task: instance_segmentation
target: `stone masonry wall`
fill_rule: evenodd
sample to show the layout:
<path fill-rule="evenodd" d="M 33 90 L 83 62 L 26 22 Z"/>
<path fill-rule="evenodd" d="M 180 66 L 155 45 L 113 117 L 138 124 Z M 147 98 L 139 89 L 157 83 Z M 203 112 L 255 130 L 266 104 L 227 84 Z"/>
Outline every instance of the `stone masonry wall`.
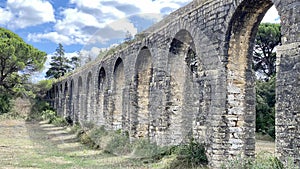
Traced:
<path fill-rule="evenodd" d="M 276 127 L 276 153 L 284 163 L 290 156 L 300 168 L 300 137 L 299 60 L 299 2 L 294 0 L 195 0 L 186 6 L 174 12 L 160 22 L 143 32 L 131 43 L 110 55 L 89 64 L 57 82 L 48 93 L 48 98 L 53 106 L 61 116 L 69 116 L 73 120 L 84 125 L 90 122 L 110 130 L 121 130 L 129 133 L 131 140 L 145 137 L 160 145 L 171 145 L 185 143 L 191 136 L 205 145 L 210 167 L 219 169 L 224 159 L 232 158 L 238 155 L 254 157 L 255 143 L 255 86 L 253 72 L 251 68 L 253 43 L 258 26 L 266 11 L 274 4 L 278 11 L 282 22 L 282 46 L 278 47 L 277 62 Z"/>

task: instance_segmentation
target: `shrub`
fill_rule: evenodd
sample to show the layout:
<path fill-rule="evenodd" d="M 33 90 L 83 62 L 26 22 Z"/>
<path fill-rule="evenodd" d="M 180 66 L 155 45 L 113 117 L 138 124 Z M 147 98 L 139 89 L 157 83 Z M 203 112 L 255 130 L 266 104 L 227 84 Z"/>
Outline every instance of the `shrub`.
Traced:
<path fill-rule="evenodd" d="M 133 145 L 133 149 L 132 156 L 135 158 L 155 160 L 159 160 L 159 159 L 163 158 L 164 155 L 166 155 L 167 147 L 161 147 L 156 145 L 158 144 L 152 143 L 147 139 L 139 139 L 135 141 Z"/>
<path fill-rule="evenodd" d="M 276 157 L 270 153 L 268 152 L 262 152 L 257 155 L 255 159 L 253 158 L 243 158 L 240 156 L 237 157 L 233 159 L 229 160 L 222 165 L 222 168 L 225 169 L 233 168 L 246 169 L 293 169 L 298 167 L 294 164 L 293 164 L 292 160 L 288 161 L 286 165 L 285 165 Z"/>
<path fill-rule="evenodd" d="M 1 93 L 0 94 L 0 115 L 6 113 L 7 113 L 11 110 L 12 106 L 11 101 L 11 97 L 8 95 L 4 93 L 5 94 Z"/>
<path fill-rule="evenodd" d="M 106 146 L 105 149 L 105 151 L 115 155 L 123 155 L 128 154 L 132 151 L 132 147 L 130 143 L 129 137 L 125 134 L 119 132 L 115 132 L 110 135 L 110 140 Z"/>
<path fill-rule="evenodd" d="M 172 168 L 173 166 L 174 168 L 182 165 L 183 166 L 193 167 L 198 166 L 204 166 L 208 164 L 208 160 L 206 155 L 205 146 L 202 144 L 196 141 L 192 138 L 190 138 L 189 143 L 178 146 L 172 149 L 173 153 L 177 155 L 176 162 L 172 164 Z"/>

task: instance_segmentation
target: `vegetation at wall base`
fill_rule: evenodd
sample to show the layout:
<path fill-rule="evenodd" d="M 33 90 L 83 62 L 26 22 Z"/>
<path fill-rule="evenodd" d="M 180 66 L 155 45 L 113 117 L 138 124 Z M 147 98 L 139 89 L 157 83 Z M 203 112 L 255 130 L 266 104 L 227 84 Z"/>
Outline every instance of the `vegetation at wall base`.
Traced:
<path fill-rule="evenodd" d="M 274 154 L 267 152 L 262 152 L 258 154 L 257 154 L 255 158 L 250 158 L 238 156 L 234 158 L 229 160 L 226 162 L 222 164 L 222 169 L 230 169 L 234 168 L 241 169 L 294 169 L 298 168 L 293 162 L 293 160 L 291 159 L 285 164 L 282 163 L 278 158 L 274 156 Z"/>

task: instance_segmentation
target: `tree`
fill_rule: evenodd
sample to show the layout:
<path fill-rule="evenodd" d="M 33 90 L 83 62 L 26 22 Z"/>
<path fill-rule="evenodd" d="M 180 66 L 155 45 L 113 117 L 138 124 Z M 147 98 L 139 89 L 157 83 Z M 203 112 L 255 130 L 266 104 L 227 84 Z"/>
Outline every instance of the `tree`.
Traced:
<path fill-rule="evenodd" d="M 255 42 L 256 42 L 254 49 L 254 69 L 257 73 L 260 78 L 256 82 L 256 132 L 269 135 L 275 139 L 275 87 L 276 77 L 275 79 L 276 69 L 275 65 L 276 59 L 276 55 L 275 50 L 277 45 L 280 45 L 281 41 L 280 26 L 279 24 L 266 23 L 262 23 L 259 27 Z"/>
<path fill-rule="evenodd" d="M 65 58 L 65 53 L 63 47 L 63 46 L 60 42 L 59 44 L 54 55 L 51 58 L 52 60 L 50 64 L 51 67 L 49 69 L 46 73 L 46 78 L 54 78 L 58 79 L 59 77 L 63 76 L 72 69 L 69 63 L 71 62 L 69 60 L 66 56 Z"/>
<path fill-rule="evenodd" d="M 276 57 L 275 49 L 278 44 L 279 46 L 281 42 L 280 25 L 281 24 L 265 23 L 261 23 L 259 27 L 256 37 L 254 49 L 254 53 L 253 57 L 254 63 L 254 70 L 258 73 L 260 77 L 262 77 L 267 80 L 273 75 L 274 75 L 276 71 L 275 67 Z"/>
<path fill-rule="evenodd" d="M 77 52 L 77 56 L 70 57 L 72 58 L 69 60 L 70 67 L 71 65 L 72 70 L 76 69 L 81 66 L 81 57 L 79 56 L 81 56 L 80 52 Z"/>
<path fill-rule="evenodd" d="M 127 42 L 132 40 L 133 39 L 133 35 L 127 30 L 126 32 L 124 41 Z"/>
<path fill-rule="evenodd" d="M 1 92 L 0 99 L 0 108 L 1 106 L 0 114 L 8 111 L 10 106 L 10 100 L 17 90 L 18 87 L 24 83 L 32 72 L 41 70 L 43 67 L 46 60 L 46 53 L 39 50 L 30 45 L 23 41 L 24 40 L 14 33 L 4 28 L 0 28 L 0 94 Z"/>
<path fill-rule="evenodd" d="M 269 135 L 273 138 L 275 139 L 275 83 L 276 79 L 275 76 L 272 76 L 269 81 L 258 80 L 256 83 L 256 103 L 257 101 L 256 108 L 256 132 L 260 132 L 260 133 Z"/>

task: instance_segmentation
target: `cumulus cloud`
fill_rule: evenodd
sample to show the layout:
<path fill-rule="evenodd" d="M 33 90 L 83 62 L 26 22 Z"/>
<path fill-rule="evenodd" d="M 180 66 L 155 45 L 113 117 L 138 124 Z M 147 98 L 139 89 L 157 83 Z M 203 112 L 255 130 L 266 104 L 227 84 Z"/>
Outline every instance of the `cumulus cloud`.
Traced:
<path fill-rule="evenodd" d="M 148 22 L 152 24 L 160 20 L 167 14 L 192 1 L 193 0 L 142 0 L 138 1 L 134 0 L 122 0 L 118 1 L 114 0 L 95 0 L 87 2 L 86 0 L 69 0 L 70 7 L 66 8 L 62 8 L 58 14 L 59 16 L 53 28 L 46 32 L 29 34 L 28 39 L 35 42 L 46 40 L 49 40 L 56 43 L 61 43 L 67 45 L 71 45 L 78 44 L 87 46 L 93 44 L 98 44 L 96 43 L 104 44 L 113 39 L 124 39 L 126 31 L 128 31 L 133 35 L 145 28 L 145 25 L 149 26 Z M 279 22 L 279 19 L 273 18 L 278 16 L 276 9 L 273 6 L 264 19 L 263 22 Z M 2 18 L 3 22 L 8 22 L 3 19 Z M 37 2 L 41 0 L 33 0 Z M 18 1 L 16 0 L 8 0 L 11 1 Z M 138 17 L 131 17 L 135 15 Z M 5 15 L 10 15 L 6 13 Z M 142 23 L 137 23 L 142 21 Z"/>
<path fill-rule="evenodd" d="M 13 16 L 13 15 L 10 11 L 6 9 L 0 8 L 0 25 L 5 25 L 10 21 Z"/>
<path fill-rule="evenodd" d="M 178 8 L 179 8 L 182 3 L 190 2 L 191 0 L 178 1 L 174 0 L 145 0 L 141 1 L 131 0 L 122 1 L 110 0 L 94 0 L 90 2 L 83 0 L 70 0 L 69 3 L 75 5 L 74 7 L 62 9 L 60 13 L 61 19 L 58 19 L 52 31 L 48 32 L 29 34 L 28 39 L 35 42 L 45 40 L 49 40 L 56 43 L 62 43 L 66 45 L 78 44 L 85 45 L 100 43 L 104 44 L 111 39 L 124 39 L 126 31 L 128 31 L 133 35 L 137 34 L 138 29 L 132 20 L 127 18 L 131 15 L 137 15 L 145 20 L 149 20 L 154 23 L 162 19 L 161 10 L 166 7 L 170 8 L 169 12 Z M 141 26 L 139 24 L 139 31 Z"/>
<path fill-rule="evenodd" d="M 271 23 L 280 23 L 280 18 L 277 10 L 274 5 L 268 10 L 268 11 L 262 21 L 264 23 L 268 22 Z"/>
<path fill-rule="evenodd" d="M 24 28 L 31 26 L 35 26 L 41 24 L 51 22 L 55 22 L 54 10 L 52 6 L 49 2 L 40 0 L 7 0 L 6 4 L 6 8 L 0 8 L 0 24 L 8 27 L 9 28 L 15 29 Z"/>

